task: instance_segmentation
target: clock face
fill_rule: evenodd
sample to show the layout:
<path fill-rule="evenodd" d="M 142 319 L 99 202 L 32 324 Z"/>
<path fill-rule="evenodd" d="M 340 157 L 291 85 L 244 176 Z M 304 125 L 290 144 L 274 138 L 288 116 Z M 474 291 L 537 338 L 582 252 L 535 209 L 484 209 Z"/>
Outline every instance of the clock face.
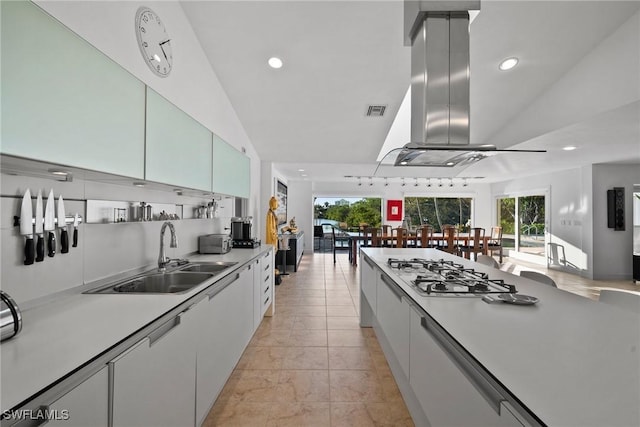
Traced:
<path fill-rule="evenodd" d="M 171 41 L 167 33 L 165 26 L 157 14 L 152 10 L 146 7 L 140 7 L 136 14 L 136 34 L 139 47 L 144 60 L 152 71 L 157 75 L 161 77 L 167 77 L 172 69 L 173 59 L 172 54 Z"/>

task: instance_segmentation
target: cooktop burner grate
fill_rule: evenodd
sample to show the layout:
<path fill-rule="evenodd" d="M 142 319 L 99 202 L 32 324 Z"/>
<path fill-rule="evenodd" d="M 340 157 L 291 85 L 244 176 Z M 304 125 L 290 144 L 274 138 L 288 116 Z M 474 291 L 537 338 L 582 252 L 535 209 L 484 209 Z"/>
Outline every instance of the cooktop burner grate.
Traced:
<path fill-rule="evenodd" d="M 480 296 L 488 294 L 511 293 L 516 293 L 517 291 L 514 285 L 507 284 L 501 279 L 490 279 L 487 273 L 480 272 L 470 268 L 466 268 L 461 264 L 446 260 L 430 260 L 418 258 L 406 259 L 389 258 L 387 264 L 391 268 L 400 270 L 400 275 L 409 275 L 409 282 L 421 295 L 430 296 Z"/>

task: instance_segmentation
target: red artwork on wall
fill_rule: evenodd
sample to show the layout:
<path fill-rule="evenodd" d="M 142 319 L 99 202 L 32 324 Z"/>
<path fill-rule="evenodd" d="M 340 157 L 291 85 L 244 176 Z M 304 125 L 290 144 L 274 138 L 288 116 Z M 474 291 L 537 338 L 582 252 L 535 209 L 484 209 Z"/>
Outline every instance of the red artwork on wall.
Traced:
<path fill-rule="evenodd" d="M 387 200 L 387 212 L 386 219 L 389 221 L 402 221 L 402 200 Z"/>

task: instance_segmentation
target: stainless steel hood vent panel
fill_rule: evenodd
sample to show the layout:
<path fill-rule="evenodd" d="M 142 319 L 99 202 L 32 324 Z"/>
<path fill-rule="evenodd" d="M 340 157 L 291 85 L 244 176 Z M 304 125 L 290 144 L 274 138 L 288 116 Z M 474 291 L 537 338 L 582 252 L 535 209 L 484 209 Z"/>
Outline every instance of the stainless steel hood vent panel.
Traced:
<path fill-rule="evenodd" d="M 469 14 L 465 11 L 460 12 L 447 12 L 427 13 L 413 40 L 412 48 L 411 113 L 411 141 L 416 144 L 449 144 L 460 145 L 469 144 Z"/>

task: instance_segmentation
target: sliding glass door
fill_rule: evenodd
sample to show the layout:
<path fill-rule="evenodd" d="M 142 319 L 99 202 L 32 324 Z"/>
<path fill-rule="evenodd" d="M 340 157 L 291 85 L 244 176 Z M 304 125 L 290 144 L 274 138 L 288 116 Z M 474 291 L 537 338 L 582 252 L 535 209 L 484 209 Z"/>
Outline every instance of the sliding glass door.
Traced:
<path fill-rule="evenodd" d="M 546 197 L 542 193 L 524 196 L 499 198 L 497 202 L 498 223 L 503 227 L 503 247 L 505 251 L 510 250 L 517 255 L 521 255 L 535 262 L 546 263 L 546 243 L 547 235 L 545 226 L 546 222 Z"/>

